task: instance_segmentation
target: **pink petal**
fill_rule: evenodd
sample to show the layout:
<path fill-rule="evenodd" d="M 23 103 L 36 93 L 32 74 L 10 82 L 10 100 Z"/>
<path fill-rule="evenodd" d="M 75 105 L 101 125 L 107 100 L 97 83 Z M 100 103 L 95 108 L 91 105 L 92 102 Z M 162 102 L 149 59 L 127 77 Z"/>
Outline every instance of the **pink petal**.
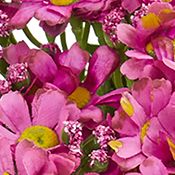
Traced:
<path fill-rule="evenodd" d="M 15 45 L 13 44 L 3 49 L 3 56 L 5 59 L 9 64 L 13 64 L 21 62 L 23 62 L 23 59 L 22 58 L 28 55 L 30 51 L 29 47 L 27 45 L 24 41 L 23 41 L 19 42 L 19 43 Z"/>
<path fill-rule="evenodd" d="M 35 16 L 38 20 L 45 21 L 48 25 L 53 26 L 57 24 L 61 24 L 67 22 L 67 19 L 68 21 L 71 15 L 72 10 L 72 6 L 60 6 L 50 5 L 46 5 L 42 7 L 37 9 L 36 14 L 35 12 Z"/>
<path fill-rule="evenodd" d="M 170 3 L 160 2 L 162 3 L 158 2 L 154 2 L 154 4 L 153 2 L 149 8 L 149 13 L 154 13 L 158 15 L 160 15 L 160 12 L 165 9 L 172 9 L 172 5 L 171 7 Z"/>
<path fill-rule="evenodd" d="M 164 162 L 169 162 L 173 160 L 171 153 L 169 149 L 169 145 L 168 145 L 166 136 L 161 136 L 161 134 L 159 138 L 158 136 L 155 140 L 152 141 L 149 137 L 144 138 L 144 141 L 142 149 L 144 154 L 149 157 L 152 156 L 154 156 L 158 158 Z M 160 139 L 159 140 L 159 141 L 156 140 Z"/>
<path fill-rule="evenodd" d="M 90 120 L 92 120 L 97 123 L 101 122 L 103 118 L 103 116 L 102 111 L 98 108 L 94 106 L 89 106 L 86 108 L 82 109 L 82 110 L 80 114 L 80 120 L 84 122 L 86 122 Z"/>
<path fill-rule="evenodd" d="M 144 161 L 146 157 L 142 154 L 141 153 L 139 154 L 134 156 L 130 158 L 126 159 L 118 157 L 117 154 L 115 154 L 112 156 L 112 160 L 116 162 L 122 169 L 126 171 L 131 170 L 135 168 L 139 165 Z"/>
<path fill-rule="evenodd" d="M 139 103 L 140 104 L 143 106 L 148 116 L 149 114 L 150 116 L 150 111 L 153 115 L 157 115 L 160 110 L 166 106 L 170 98 L 172 89 L 172 85 L 171 84 L 168 80 L 162 79 L 153 80 L 153 81 L 149 78 L 144 78 L 134 83 L 132 90 L 132 93 L 133 95 Z"/>
<path fill-rule="evenodd" d="M 163 61 L 163 63 L 170 68 L 174 70 L 175 70 L 175 62 L 171 60 L 165 58 L 161 60 Z"/>
<path fill-rule="evenodd" d="M 124 53 L 128 56 L 128 57 L 140 59 L 153 60 L 153 59 L 154 58 L 149 55 L 139 51 L 135 50 L 129 50 Z"/>
<path fill-rule="evenodd" d="M 2 173 L 7 172 L 11 174 L 15 174 L 14 169 L 14 165 L 12 157 L 12 154 L 9 141 L 7 140 L 9 139 L 4 138 L 0 138 L 0 174 L 4 174 Z"/>
<path fill-rule="evenodd" d="M 64 52 L 59 56 L 58 60 L 57 60 L 59 64 L 60 64 L 71 69 L 74 74 L 78 75 L 82 72 L 85 67 L 86 64 L 89 59 L 89 55 L 86 51 L 82 50 L 78 44 L 79 43 L 75 43 L 68 51 Z"/>
<path fill-rule="evenodd" d="M 122 74 L 127 76 L 130 79 L 134 80 L 142 77 L 143 76 L 144 70 L 146 66 L 147 65 L 151 65 L 152 63 L 151 61 L 147 60 L 143 60 L 132 58 L 128 60 L 123 63 L 120 69 L 120 70 Z"/>
<path fill-rule="evenodd" d="M 174 92 L 171 98 L 170 103 L 159 113 L 158 118 L 160 122 L 163 127 L 167 132 L 170 135 L 174 138 L 175 138 L 175 124 L 174 120 L 175 106 L 174 102 L 175 98 L 175 94 Z"/>
<path fill-rule="evenodd" d="M 10 92 L 7 94 L 3 95 L 1 99 L 0 100 L 0 106 L 2 110 L 4 116 L 8 118 L 9 122 L 8 123 L 4 123 L 6 124 L 10 127 L 13 126 L 12 130 L 13 129 L 15 128 L 15 131 L 21 132 L 26 128 L 31 125 L 30 117 L 27 104 L 23 97 L 22 96 L 19 92 Z"/>
<path fill-rule="evenodd" d="M 79 84 L 79 78 L 73 73 L 72 72 L 70 69 L 62 66 L 61 65 L 58 69 L 58 70 L 55 76 L 53 81 L 51 82 L 60 89 L 68 93 L 69 94 L 73 92 L 77 87 Z"/>
<path fill-rule="evenodd" d="M 0 124 L 0 139 L 3 138 L 7 138 L 9 143 L 11 144 L 15 144 L 18 138 L 18 135 L 15 134 L 11 132 L 2 126 Z"/>
<path fill-rule="evenodd" d="M 143 175 L 140 173 L 126 173 L 128 174 L 124 174 L 127 175 Z"/>
<path fill-rule="evenodd" d="M 127 98 L 133 107 L 134 111 L 133 115 L 131 116 L 131 120 L 132 120 L 141 128 L 146 121 L 147 120 L 147 116 L 144 110 L 144 109 L 136 100 L 129 92 L 125 92 L 124 94 L 123 92 L 123 96 Z"/>
<path fill-rule="evenodd" d="M 43 6 L 39 3 L 35 3 L 30 5 L 28 2 L 26 6 L 25 2 L 24 5 L 21 6 L 21 7 L 10 21 L 10 25 L 14 27 L 15 28 L 20 29 L 25 27 L 25 26 L 30 20 L 34 15 L 35 11 Z"/>
<path fill-rule="evenodd" d="M 83 82 L 83 86 L 87 88 L 90 92 L 94 93 L 99 87 L 109 76 L 117 67 L 119 64 L 119 56 L 110 48 L 106 46 L 101 46 L 95 51 L 91 59 L 90 59 L 88 71 L 87 77 L 84 83 Z"/>
<path fill-rule="evenodd" d="M 116 111 L 114 117 L 112 119 L 112 127 L 113 129 L 121 134 L 123 134 L 129 136 L 134 136 L 139 133 L 139 128 L 135 122 L 131 119 L 130 118 L 126 113 L 118 111 Z"/>
<path fill-rule="evenodd" d="M 41 171 L 44 166 L 47 162 L 47 155 L 46 151 L 43 150 L 38 148 L 31 148 L 31 149 L 25 152 L 24 153 L 22 160 L 22 162 L 24 166 L 27 173 L 28 174 L 33 175 L 40 174 Z"/>
<path fill-rule="evenodd" d="M 57 167 L 57 174 L 64 175 L 70 175 L 75 169 L 75 162 L 70 159 L 67 157 L 66 157 L 59 155 L 53 154 L 49 156 L 50 160 L 54 162 L 56 167 Z"/>
<path fill-rule="evenodd" d="M 122 5 L 122 7 L 128 11 L 130 13 L 134 12 L 135 10 L 141 6 L 141 4 L 139 0 L 133 0 L 131 4 L 130 0 L 123 0 Z"/>
<path fill-rule="evenodd" d="M 65 97 L 64 94 L 60 93 L 59 91 L 53 90 L 49 90 L 45 92 L 40 94 L 40 91 L 37 92 L 35 96 L 32 104 L 33 110 L 33 118 L 34 116 L 33 123 L 35 125 L 41 125 L 46 126 L 50 128 L 54 128 L 57 124 L 64 121 L 66 116 L 65 115 L 64 117 L 62 112 L 65 107 L 66 102 L 67 102 Z"/>
<path fill-rule="evenodd" d="M 119 24 L 117 27 L 117 34 L 119 41 L 120 41 L 130 47 L 133 48 L 141 49 L 143 45 L 143 43 L 142 43 L 144 39 L 141 34 L 142 33 L 140 33 L 132 26 L 128 24 L 126 24 L 122 23 L 124 24 Z"/>
<path fill-rule="evenodd" d="M 91 100 L 90 104 L 93 105 L 107 105 L 117 108 L 119 107 L 119 101 L 123 92 L 128 91 L 128 89 L 126 88 L 119 88 L 121 89 L 114 90 L 102 96 L 95 96 L 95 98 Z"/>
<path fill-rule="evenodd" d="M 118 148 L 118 151 L 116 152 L 117 156 L 119 156 L 121 158 L 126 158 L 124 159 L 130 158 L 140 153 L 141 151 L 141 145 L 140 138 L 139 136 L 136 136 L 132 137 L 124 137 L 117 140 L 120 141 L 122 143 L 122 147 Z"/>
<path fill-rule="evenodd" d="M 161 161 L 161 160 L 158 159 L 152 156 L 148 158 L 140 165 L 140 170 L 143 175 L 168 175 L 167 169 L 166 168 Z"/>
<path fill-rule="evenodd" d="M 52 81 L 57 72 L 57 68 L 51 56 L 50 56 L 45 52 L 41 50 L 39 50 L 33 49 L 32 51 L 31 49 L 30 57 L 29 55 L 27 62 L 28 60 L 29 67 L 34 74 L 41 80 L 39 81 L 45 82 Z"/>
<path fill-rule="evenodd" d="M 25 140 L 21 142 L 16 146 L 15 157 L 16 163 L 18 171 L 18 174 L 21 175 L 28 175 L 24 166 L 23 162 L 23 158 L 26 152 L 32 149 L 33 145 L 32 143 Z"/>

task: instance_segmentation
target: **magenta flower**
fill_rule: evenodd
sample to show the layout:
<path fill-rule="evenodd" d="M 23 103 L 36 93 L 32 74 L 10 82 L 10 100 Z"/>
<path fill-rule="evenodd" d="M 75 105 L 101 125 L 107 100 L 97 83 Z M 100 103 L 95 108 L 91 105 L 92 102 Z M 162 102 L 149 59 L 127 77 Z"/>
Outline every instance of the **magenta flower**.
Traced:
<path fill-rule="evenodd" d="M 116 7 L 117 7 L 120 2 L 115 0 L 102 0 L 104 1 L 92 0 L 89 1 L 85 0 L 76 1 L 70 0 L 66 1 L 48 0 L 23 0 L 20 7 L 18 11 L 9 23 L 15 28 L 19 29 L 24 28 L 27 23 L 29 22 L 32 17 L 34 17 L 40 21 L 40 24 L 47 33 L 51 35 L 55 36 L 61 33 L 65 28 L 71 16 L 72 12 L 76 15 L 80 16 L 86 20 L 99 20 L 103 18 L 110 11 Z M 128 6 L 128 2 L 125 2 L 128 0 L 124 0 L 124 5 L 130 11 L 137 8 L 138 4 L 137 0 L 135 0 L 133 4 L 132 2 L 132 7 Z"/>
<path fill-rule="evenodd" d="M 27 63 L 30 72 L 35 75 L 37 79 L 44 83 L 51 83 L 61 90 L 65 91 L 69 100 L 76 103 L 79 108 L 84 108 L 89 105 L 89 109 L 85 109 L 84 113 L 88 112 L 90 117 L 92 112 L 97 115 L 99 121 L 103 118 L 100 110 L 93 106 L 98 105 L 106 104 L 115 107 L 119 106 L 118 100 L 119 100 L 123 91 L 126 91 L 126 88 L 115 90 L 103 96 L 97 96 L 96 93 L 97 90 L 117 67 L 119 64 L 119 57 L 113 50 L 106 46 L 102 46 L 97 49 L 92 56 L 89 62 L 89 66 L 86 79 L 82 84 L 80 81 L 80 74 L 85 68 L 90 56 L 87 52 L 82 50 L 76 42 L 69 50 L 62 53 L 56 54 L 53 59 L 45 52 L 41 50 L 33 49 L 29 49 L 27 45 L 23 42 L 21 42 L 16 45 L 12 45 L 4 49 L 3 54 L 6 61 L 11 65 L 19 63 Z M 16 52 L 17 49 L 21 52 Z M 81 96 L 78 95 L 81 94 Z"/>
<path fill-rule="evenodd" d="M 132 89 L 132 95 L 128 92 L 123 94 L 123 96 L 120 101 L 121 103 L 122 109 L 119 109 L 116 113 L 113 119 L 113 128 L 118 132 L 119 132 L 121 137 L 115 141 L 109 142 L 109 145 L 115 150 L 115 154 L 113 156 L 113 160 L 119 164 L 125 171 L 133 169 L 139 165 L 145 160 L 146 156 L 154 156 L 161 160 L 166 166 L 168 170 L 171 169 L 172 170 L 170 165 L 173 161 L 174 152 L 169 150 L 171 150 L 174 148 L 174 143 L 173 138 L 160 123 L 160 115 L 168 106 L 167 104 L 171 102 L 172 94 L 172 87 L 171 83 L 167 80 L 153 80 L 146 78 L 144 78 L 135 83 Z M 163 116 L 168 116 L 164 114 Z M 171 133 L 173 132 L 171 129 Z"/>
<path fill-rule="evenodd" d="M 57 6 L 58 5 L 53 5 L 58 1 L 53 0 L 50 2 L 49 0 L 43 1 L 45 0 L 23 0 L 20 7 L 18 11 L 12 19 L 11 18 L 10 24 L 15 28 L 19 29 L 24 28 L 27 23 L 29 22 L 32 17 L 34 17 L 41 21 L 41 23 L 40 23 L 47 32 L 49 32 L 49 34 L 56 35 L 62 32 L 62 31 L 66 26 L 69 19 L 71 15 L 72 7 L 71 3 L 73 2 L 71 0 L 66 2 L 60 2 L 61 4 Z M 67 6 L 61 6 L 65 4 Z M 66 3 L 69 2 L 68 4 Z"/>
<path fill-rule="evenodd" d="M 76 108 L 71 105 L 66 105 L 67 102 L 65 96 L 61 93 L 55 90 L 51 90 L 45 91 L 40 89 L 36 94 L 32 104 L 32 116 L 30 116 L 29 110 L 26 102 L 22 96 L 17 92 L 10 92 L 7 94 L 2 96 L 0 100 L 1 116 L 0 121 L 7 127 L 0 126 L 1 132 L 0 138 L 7 138 L 11 146 L 13 145 L 16 164 L 17 166 L 18 174 L 22 175 L 28 174 L 32 175 L 37 174 L 61 174 L 68 175 L 72 173 L 76 167 L 76 160 L 74 155 L 68 155 L 68 148 L 64 146 L 61 146 L 61 132 L 64 126 L 63 122 L 69 119 L 73 120 L 77 120 L 79 117 L 73 113 L 76 113 Z M 2 170 L 2 174 L 7 171 L 8 173 L 13 174 L 12 168 L 9 169 L 1 165 L 0 166 Z M 8 145 L 1 145 L 2 148 L 8 149 Z M 2 155 L 5 150 L 0 148 L 0 154 Z M 6 159 L 11 159 L 9 154 Z"/>
<path fill-rule="evenodd" d="M 155 2 L 149 6 L 146 14 L 138 20 L 136 28 L 128 24 L 120 24 L 117 29 L 118 31 L 117 35 L 119 40 L 124 43 L 129 47 L 135 50 L 130 50 L 126 52 L 126 55 L 132 58 L 124 63 L 121 68 L 121 72 L 129 78 L 132 79 L 136 79 L 140 77 L 149 76 L 155 78 L 165 77 L 171 80 L 173 76 L 174 66 L 174 52 L 173 48 L 174 48 L 173 44 L 174 34 L 174 18 L 173 13 L 174 15 L 173 7 L 168 3 L 159 2 Z M 167 76 L 167 72 L 171 72 L 171 74 Z"/>
<path fill-rule="evenodd" d="M 63 75 L 60 73 L 52 83 L 61 89 L 62 89 L 68 93 L 69 97 L 69 99 L 75 102 L 79 108 L 82 108 L 88 105 L 93 104 L 98 104 L 107 103 L 112 105 L 115 106 L 117 105 L 116 101 L 117 101 L 118 96 L 124 89 L 113 91 L 101 97 L 96 96 L 96 92 L 98 89 L 110 75 L 117 67 L 119 63 L 119 58 L 118 56 L 113 50 L 106 46 L 102 46 L 97 49 L 92 56 L 92 57 L 89 62 L 89 66 L 87 72 L 87 76 L 84 82 L 83 83 L 79 82 L 79 78 L 80 72 L 82 72 L 85 67 L 87 61 L 89 57 L 86 53 L 86 55 L 80 54 L 83 53 L 75 44 L 69 51 L 62 54 L 57 58 L 57 62 L 62 66 L 67 67 L 70 72 L 74 73 L 76 79 L 74 81 L 74 86 L 66 86 L 68 85 L 68 81 L 70 78 L 66 80 L 61 82 L 60 80 L 63 79 Z M 71 73 L 68 73 L 69 77 L 71 77 Z M 115 99 L 115 105 L 113 102 L 114 97 Z M 82 97 L 79 96 L 79 94 L 82 94 Z M 80 58 L 82 58 L 82 61 L 80 61 Z M 76 62 L 74 61 L 77 60 Z"/>
<path fill-rule="evenodd" d="M 75 14 L 86 20 L 89 19 L 87 20 L 103 21 L 104 17 L 111 11 L 115 9 L 120 7 L 126 10 L 130 13 L 134 12 L 134 10 L 135 10 L 141 6 L 141 2 L 138 0 L 133 0 L 131 4 L 129 0 L 121 0 L 123 1 L 117 0 L 100 0 L 102 1 L 94 0 L 89 0 L 91 1 L 83 0 L 79 0 L 74 6 L 74 10 Z"/>
<path fill-rule="evenodd" d="M 36 76 L 41 82 L 50 81 L 55 74 L 57 70 L 57 68 L 52 59 L 47 53 L 41 50 L 33 49 L 29 49 L 29 47 L 22 41 L 15 45 L 13 45 L 13 44 L 3 50 L 3 57 L 7 62 L 9 64 L 14 67 L 18 65 L 20 62 L 22 67 L 23 64 L 27 64 L 28 67 L 30 72 Z M 16 74 L 19 73 L 18 69 L 17 71 Z"/>

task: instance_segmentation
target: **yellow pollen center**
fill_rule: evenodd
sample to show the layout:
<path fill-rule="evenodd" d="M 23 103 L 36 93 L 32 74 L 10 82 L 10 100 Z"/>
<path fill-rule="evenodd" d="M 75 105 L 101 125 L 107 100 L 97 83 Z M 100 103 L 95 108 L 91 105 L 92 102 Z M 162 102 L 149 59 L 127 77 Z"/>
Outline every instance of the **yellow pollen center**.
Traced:
<path fill-rule="evenodd" d="M 145 29 L 155 29 L 159 27 L 160 25 L 160 20 L 158 16 L 153 13 L 148 13 L 147 15 L 142 17 L 141 22 L 142 20 L 142 24 Z"/>
<path fill-rule="evenodd" d="M 172 2 L 172 0 L 162 0 L 162 2 Z"/>
<path fill-rule="evenodd" d="M 154 56 L 154 50 L 153 46 L 151 42 L 149 42 L 146 46 L 146 50 L 148 54 L 152 56 L 153 54 Z"/>
<path fill-rule="evenodd" d="M 127 115 L 131 117 L 134 113 L 134 108 L 130 101 L 124 96 L 120 99 L 120 103 L 122 107 L 122 108 Z"/>
<path fill-rule="evenodd" d="M 51 3 L 58 6 L 66 6 L 71 4 L 76 0 L 51 0 Z"/>
<path fill-rule="evenodd" d="M 35 125 L 37 126 L 32 126 L 28 128 L 25 129 L 18 140 L 19 142 L 23 140 L 27 140 L 32 142 L 37 146 L 41 148 L 45 148 L 45 149 L 53 147 L 59 144 L 59 141 L 56 133 L 51 129 L 47 127 L 43 126 Z"/>
<path fill-rule="evenodd" d="M 119 148 L 121 148 L 123 145 L 121 141 L 115 140 L 111 140 L 113 141 L 108 142 L 108 145 L 116 152 L 118 152 Z"/>
<path fill-rule="evenodd" d="M 145 137 L 150 126 L 150 121 L 147 121 L 143 126 L 141 129 L 140 137 L 143 143 L 144 137 Z"/>
<path fill-rule="evenodd" d="M 169 138 L 167 138 L 167 141 L 170 148 L 170 150 L 174 160 L 175 160 L 175 143 L 173 143 L 173 141 Z"/>
<path fill-rule="evenodd" d="M 91 96 L 89 91 L 85 88 L 81 87 L 77 87 L 72 94 L 69 95 L 68 99 L 71 101 L 75 102 L 78 107 L 79 108 L 83 108 L 90 100 Z"/>
<path fill-rule="evenodd" d="M 10 175 L 8 172 L 4 172 L 3 175 Z"/>

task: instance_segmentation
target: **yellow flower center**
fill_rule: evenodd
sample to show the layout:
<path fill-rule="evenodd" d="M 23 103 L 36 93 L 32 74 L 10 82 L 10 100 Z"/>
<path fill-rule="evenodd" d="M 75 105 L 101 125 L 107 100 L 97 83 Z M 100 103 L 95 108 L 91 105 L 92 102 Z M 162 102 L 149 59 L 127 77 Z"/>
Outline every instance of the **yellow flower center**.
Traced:
<path fill-rule="evenodd" d="M 10 175 L 8 172 L 4 172 L 3 175 Z"/>
<path fill-rule="evenodd" d="M 37 146 L 41 148 L 45 148 L 45 149 L 53 147 L 59 144 L 59 141 L 56 133 L 51 129 L 47 127 L 43 126 L 35 125 L 37 126 L 32 126 L 28 128 L 25 129 L 18 140 L 19 142 L 23 140 L 27 140 L 32 142 Z"/>
<path fill-rule="evenodd" d="M 146 50 L 149 55 L 154 56 L 154 50 L 153 46 L 151 42 L 149 42 L 146 46 Z"/>
<path fill-rule="evenodd" d="M 89 91 L 85 88 L 81 87 L 77 87 L 73 92 L 73 93 L 69 95 L 68 99 L 71 101 L 75 102 L 78 107 L 79 108 L 83 108 L 90 100 L 91 96 Z"/>
<path fill-rule="evenodd" d="M 169 138 L 167 138 L 167 141 L 170 148 L 170 150 L 174 160 L 175 160 L 175 143 L 173 143 L 173 141 Z"/>
<path fill-rule="evenodd" d="M 120 103 L 122 107 L 122 108 L 127 115 L 131 117 L 134 113 L 134 108 L 130 101 L 124 96 L 120 99 Z"/>
<path fill-rule="evenodd" d="M 51 3 L 58 6 L 66 6 L 71 4 L 76 0 L 51 0 Z"/>
<path fill-rule="evenodd" d="M 143 126 L 141 129 L 140 137 L 143 143 L 144 137 L 145 137 L 150 126 L 150 121 L 147 121 Z"/>
<path fill-rule="evenodd" d="M 162 2 L 172 2 L 172 0 L 162 0 Z"/>
<path fill-rule="evenodd" d="M 113 141 L 108 142 L 108 145 L 116 152 L 118 152 L 119 148 L 121 148 L 123 145 L 121 141 L 115 140 L 111 140 Z"/>
<path fill-rule="evenodd" d="M 160 20 L 158 16 L 153 13 L 148 13 L 147 15 L 142 17 L 141 19 L 143 27 L 146 29 L 155 29 L 159 27 L 160 25 Z"/>

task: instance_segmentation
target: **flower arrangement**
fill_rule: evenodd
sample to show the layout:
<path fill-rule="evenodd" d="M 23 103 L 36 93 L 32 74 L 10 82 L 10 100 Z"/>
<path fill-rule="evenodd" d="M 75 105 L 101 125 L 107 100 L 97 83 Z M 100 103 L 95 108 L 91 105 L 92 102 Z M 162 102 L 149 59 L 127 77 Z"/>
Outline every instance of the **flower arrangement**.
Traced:
<path fill-rule="evenodd" d="M 171 175 L 175 174 L 175 0 L 169 0 L 33 0 L 13 0 L 9 2 L 1 0 L 0 5 L 0 71 L 1 75 L 0 86 L 0 175 L 7 175 Z M 33 36 L 33 31 L 27 27 L 29 21 L 34 18 L 39 21 L 39 25 L 45 33 L 48 43 L 44 44 Z M 31 49 L 24 41 L 16 41 L 14 33 L 15 29 L 22 30 L 27 37 L 36 47 Z M 66 30 L 68 23 L 72 27 L 72 31 L 77 41 L 68 49 L 66 39 Z M 98 39 L 99 44 L 92 44 L 88 42 L 89 35 L 91 35 L 90 28 L 93 29 Z M 60 36 L 61 49 L 54 39 Z"/>

